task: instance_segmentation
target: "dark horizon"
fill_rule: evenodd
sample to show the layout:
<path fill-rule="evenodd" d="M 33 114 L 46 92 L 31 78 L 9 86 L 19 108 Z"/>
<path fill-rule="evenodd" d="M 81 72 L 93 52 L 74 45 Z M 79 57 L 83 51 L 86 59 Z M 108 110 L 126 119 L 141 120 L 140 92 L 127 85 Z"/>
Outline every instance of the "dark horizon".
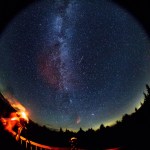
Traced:
<path fill-rule="evenodd" d="M 146 92 L 143 93 L 145 98 L 143 103 L 141 103 L 141 107 L 138 109 L 135 108 L 135 112 L 130 115 L 126 114 L 123 115 L 121 121 L 117 121 L 115 125 L 111 127 L 107 126 L 106 127 L 102 124 L 101 124 L 99 129 L 95 131 L 91 128 L 90 127 L 87 131 L 83 131 L 82 128 L 76 133 L 68 130 L 64 131 L 60 128 L 59 132 L 48 128 L 45 126 L 41 126 L 35 123 L 31 120 L 30 121 L 28 125 L 27 123 L 27 130 L 23 130 L 21 134 L 21 135 L 25 137 L 29 140 L 34 141 L 38 143 L 55 147 L 67 147 L 69 148 L 71 146 L 69 141 L 72 137 L 76 137 L 77 139 L 77 144 L 76 146 L 80 149 L 85 149 L 90 150 L 97 149 L 104 150 L 110 148 L 117 148 L 117 146 L 119 150 L 132 150 L 134 149 L 139 150 L 145 148 L 147 148 L 149 143 L 147 138 L 150 130 L 149 127 L 150 119 L 149 121 L 150 107 L 150 88 L 147 84 L 146 87 Z M 11 111 L 12 112 L 13 111 L 9 108 L 12 107 L 6 103 L 2 96 L 0 98 L 0 104 L 1 108 L 4 108 Z M 0 115 L 3 116 L 4 109 L 0 109 Z M 0 123 L 1 128 L 0 129 L 3 134 L 3 132 L 2 127 Z M 0 147 L 1 145 L 3 143 L 0 143 Z M 2 138 L 1 135 L 0 138 Z"/>

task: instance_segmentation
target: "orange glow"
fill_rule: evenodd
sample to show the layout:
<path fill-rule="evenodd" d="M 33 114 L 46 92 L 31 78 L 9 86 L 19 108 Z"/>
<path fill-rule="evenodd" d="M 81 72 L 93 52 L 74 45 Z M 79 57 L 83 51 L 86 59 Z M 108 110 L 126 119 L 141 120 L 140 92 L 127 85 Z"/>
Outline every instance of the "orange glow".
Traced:
<path fill-rule="evenodd" d="M 16 117 L 12 117 L 14 118 L 2 118 L 1 121 L 3 125 L 4 129 L 5 130 L 11 134 L 13 136 L 17 135 L 15 134 L 17 133 L 13 130 L 16 125 L 19 121 L 20 120 Z"/>
<path fill-rule="evenodd" d="M 11 120 L 18 120 L 18 117 L 21 118 L 25 119 L 27 122 L 29 121 L 28 116 L 28 114 L 24 106 L 11 94 L 7 92 L 8 93 L 4 93 L 4 97 L 8 100 L 10 104 L 17 112 L 15 113 L 19 116 L 15 117 L 17 116 L 11 116 Z"/>
<path fill-rule="evenodd" d="M 19 116 L 19 118 L 22 118 L 26 120 L 28 124 L 29 119 L 28 118 L 27 113 L 22 111 L 23 112 L 17 112 L 17 113 Z"/>
<path fill-rule="evenodd" d="M 18 120 L 19 122 L 19 118 L 18 117 L 14 117 L 10 119 L 13 121 L 14 120 Z"/>

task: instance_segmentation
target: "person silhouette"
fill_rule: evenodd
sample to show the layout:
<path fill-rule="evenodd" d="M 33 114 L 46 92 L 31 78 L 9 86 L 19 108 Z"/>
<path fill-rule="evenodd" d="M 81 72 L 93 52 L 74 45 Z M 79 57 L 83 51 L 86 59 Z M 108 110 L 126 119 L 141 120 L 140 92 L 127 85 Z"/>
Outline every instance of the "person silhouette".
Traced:
<path fill-rule="evenodd" d="M 77 138 L 76 137 L 72 137 L 70 140 L 71 148 L 71 150 L 77 150 Z"/>

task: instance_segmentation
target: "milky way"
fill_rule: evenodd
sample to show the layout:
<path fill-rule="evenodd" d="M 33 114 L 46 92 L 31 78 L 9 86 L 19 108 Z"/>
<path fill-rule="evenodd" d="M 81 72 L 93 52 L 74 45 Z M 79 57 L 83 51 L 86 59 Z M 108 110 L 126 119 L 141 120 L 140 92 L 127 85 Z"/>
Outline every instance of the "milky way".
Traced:
<path fill-rule="evenodd" d="M 106 125 L 110 124 L 121 118 L 122 114 L 134 112 L 135 107 L 139 107 L 140 102 L 143 101 L 143 92 L 145 89 L 145 84 L 150 84 L 150 46 L 149 39 L 143 28 L 133 16 L 123 9 L 114 3 L 106 0 L 85 1 L 75 0 L 56 0 L 52 1 L 44 0 L 33 3 L 16 15 L 3 32 L 0 37 L 0 89 L 3 94 L 9 93 L 25 106 L 29 112 L 31 119 L 40 124 L 49 126 L 56 129 L 61 128 L 66 129 L 77 130 L 81 127 L 84 129 L 92 128 L 97 129 L 103 123 Z"/>

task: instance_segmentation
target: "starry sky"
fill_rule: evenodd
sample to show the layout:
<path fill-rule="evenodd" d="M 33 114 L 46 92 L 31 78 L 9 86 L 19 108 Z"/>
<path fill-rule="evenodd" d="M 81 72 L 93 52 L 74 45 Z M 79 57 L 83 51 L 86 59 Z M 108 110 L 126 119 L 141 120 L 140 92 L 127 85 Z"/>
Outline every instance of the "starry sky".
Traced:
<path fill-rule="evenodd" d="M 115 122 L 121 118 L 123 114 L 133 112 L 136 106 L 138 108 L 144 97 L 145 85 L 150 83 L 150 47 L 149 38 L 142 26 L 129 12 L 110 1 L 104 0 L 85 1 L 83 0 L 42 0 L 34 3 L 23 9 L 12 19 L 0 36 L 0 91 L 4 94 L 9 93 L 25 106 L 29 113 L 29 117 L 34 121 L 42 125 L 45 125 L 57 129 L 61 127 L 64 129 L 77 130 L 81 127 L 85 130 L 89 128 L 98 129 L 100 124 L 109 125 Z"/>

